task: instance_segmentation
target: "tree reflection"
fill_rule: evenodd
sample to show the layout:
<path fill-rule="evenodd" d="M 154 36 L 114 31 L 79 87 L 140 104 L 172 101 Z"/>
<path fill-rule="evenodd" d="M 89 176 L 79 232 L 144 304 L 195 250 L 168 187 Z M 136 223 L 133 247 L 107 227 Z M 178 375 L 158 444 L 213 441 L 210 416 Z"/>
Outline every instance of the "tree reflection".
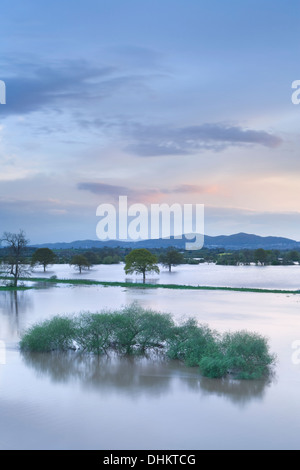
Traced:
<path fill-rule="evenodd" d="M 169 386 L 173 376 L 167 375 L 163 376 L 159 373 L 160 367 L 160 362 L 154 361 L 140 357 L 119 357 L 99 356 L 72 352 L 68 353 L 37 353 L 21 352 L 25 364 L 35 369 L 36 373 L 40 377 L 48 375 L 53 382 L 66 383 L 70 381 L 80 381 L 83 387 L 96 388 L 101 393 L 110 393 L 115 390 L 118 394 L 124 393 L 133 397 L 143 394 L 159 395 L 165 392 Z"/>
<path fill-rule="evenodd" d="M 1 292 L 0 299 L 0 318 L 1 324 L 6 325 L 10 333 L 10 336 L 14 337 L 15 335 L 19 335 L 23 323 L 22 314 L 26 312 L 32 305 L 32 301 L 27 291 L 5 291 Z"/>
<path fill-rule="evenodd" d="M 261 400 L 264 398 L 266 390 L 275 379 L 275 375 L 270 375 L 269 377 L 259 380 L 236 380 L 228 378 L 226 379 L 212 379 L 204 377 L 201 377 L 200 382 L 200 387 L 204 395 L 215 395 L 219 397 L 221 396 L 242 407 L 246 405 L 251 400 Z"/>
<path fill-rule="evenodd" d="M 134 399 L 145 395 L 153 397 L 157 397 L 172 391 L 178 381 L 183 382 L 190 389 L 205 396 L 211 394 L 223 397 L 238 405 L 243 406 L 254 399 L 262 401 L 267 386 L 271 384 L 272 379 L 251 381 L 241 381 L 226 379 L 209 379 L 201 376 L 196 368 L 189 368 L 176 361 L 165 360 L 162 356 L 158 356 L 149 358 L 132 356 L 128 357 L 112 356 L 95 356 L 76 352 L 64 353 L 36 353 L 22 352 L 22 357 L 26 365 L 32 367 L 39 377 L 47 375 L 55 383 L 66 383 L 72 381 L 80 382 L 83 387 L 95 389 L 102 394 L 109 394 L 113 393 L 130 396 Z"/>

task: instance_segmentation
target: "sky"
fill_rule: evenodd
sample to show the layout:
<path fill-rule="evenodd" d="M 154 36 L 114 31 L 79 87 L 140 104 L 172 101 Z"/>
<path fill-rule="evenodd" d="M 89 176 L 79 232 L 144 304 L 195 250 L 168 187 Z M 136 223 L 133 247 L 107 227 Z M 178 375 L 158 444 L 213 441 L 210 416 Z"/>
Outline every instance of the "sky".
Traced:
<path fill-rule="evenodd" d="M 292 81 L 300 80 L 299 57 L 300 49 L 299 0 L 153 0 L 75 0 L 69 1 L 1 0 L 0 57 L 0 79 L 6 83 L 6 104 L 0 104 L 0 232 L 24 230 L 31 243 L 43 243 L 97 238 L 97 206 L 106 203 L 117 205 L 119 196 L 127 195 L 129 203 L 152 204 L 205 204 L 205 233 L 209 236 L 241 232 L 289 237 L 300 241 L 300 167 L 299 142 L 300 106 L 292 103 Z"/>

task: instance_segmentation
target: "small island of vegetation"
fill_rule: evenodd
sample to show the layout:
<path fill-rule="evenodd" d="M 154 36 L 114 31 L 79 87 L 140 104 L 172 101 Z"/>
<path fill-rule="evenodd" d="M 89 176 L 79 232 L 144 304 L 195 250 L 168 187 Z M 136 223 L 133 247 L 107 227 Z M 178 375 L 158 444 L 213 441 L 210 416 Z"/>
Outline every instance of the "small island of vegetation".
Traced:
<path fill-rule="evenodd" d="M 201 375 L 212 378 L 222 378 L 228 376 L 238 379 L 260 379 L 270 374 L 271 368 L 275 362 L 275 356 L 270 353 L 267 339 L 256 333 L 244 331 L 232 332 L 221 334 L 211 329 L 206 324 L 199 324 L 195 318 L 189 318 L 180 324 L 176 324 L 170 314 L 156 312 L 149 309 L 144 309 L 135 303 L 119 310 L 113 311 L 102 311 L 98 313 L 85 313 L 75 316 L 56 316 L 51 319 L 32 326 L 24 333 L 20 342 L 21 351 L 44 352 L 76 350 L 80 353 L 101 354 L 115 353 L 128 355 L 135 354 L 147 354 L 160 351 L 166 358 L 183 361 L 188 367 L 199 367 Z"/>

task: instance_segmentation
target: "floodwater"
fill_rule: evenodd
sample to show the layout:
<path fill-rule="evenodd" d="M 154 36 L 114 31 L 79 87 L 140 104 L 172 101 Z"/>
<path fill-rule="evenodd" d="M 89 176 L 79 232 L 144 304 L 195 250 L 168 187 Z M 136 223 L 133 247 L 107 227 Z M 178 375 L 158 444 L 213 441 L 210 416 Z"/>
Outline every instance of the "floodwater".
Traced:
<path fill-rule="evenodd" d="M 190 285 L 213 286 L 244 287 L 279 289 L 300 289 L 300 265 L 284 266 L 220 266 L 212 264 L 204 263 L 197 265 L 182 265 L 177 267 L 173 267 L 171 273 L 165 268 L 160 266 L 160 274 L 152 273 L 148 275 L 146 281 L 151 283 L 164 284 L 179 284 Z M 75 268 L 68 265 L 52 265 L 44 274 L 42 269 L 35 269 L 33 275 L 37 277 L 49 277 L 55 275 L 59 278 L 71 279 L 74 278 L 100 280 L 98 281 L 142 282 L 142 275 L 126 275 L 124 271 L 124 263 L 117 265 L 97 265 L 88 270 L 82 271 L 81 275 Z"/>
<path fill-rule="evenodd" d="M 42 285 L 40 289 L 15 292 L 0 292 L 0 449 L 175 449 L 299 449 L 300 431 L 300 295 L 211 291 L 192 291 L 161 289 L 147 289 L 93 286 L 69 286 L 47 287 Z M 277 354 L 278 360 L 273 377 L 266 381 L 242 381 L 209 379 L 201 377 L 197 368 L 189 368 L 175 361 L 166 361 L 162 358 L 133 358 L 97 357 L 73 353 L 61 354 L 21 354 L 18 348 L 18 341 L 23 331 L 32 324 L 57 314 L 73 315 L 79 312 L 119 308 L 136 300 L 141 306 L 171 313 L 176 320 L 193 316 L 219 331 L 242 330 L 255 331 L 268 337 L 271 351 Z M 266 287 L 295 288 L 300 267 L 274 267 L 264 281 Z M 246 285 L 256 288 L 261 281 L 255 268 L 243 280 L 239 267 L 226 267 L 226 276 L 217 278 L 221 285 Z M 186 284 L 190 282 L 212 285 L 213 273 L 207 274 L 208 282 L 203 282 L 193 275 L 200 266 L 183 267 L 185 273 L 191 268 L 186 276 L 180 272 L 182 267 L 176 268 L 177 278 Z M 54 266 L 47 275 L 56 274 L 60 277 L 71 277 L 68 266 Z M 105 266 L 110 273 L 112 280 L 124 280 L 119 266 Z M 94 279 L 99 273 L 95 270 L 83 275 Z M 210 270 L 218 272 L 221 267 L 205 266 L 206 273 Z"/>

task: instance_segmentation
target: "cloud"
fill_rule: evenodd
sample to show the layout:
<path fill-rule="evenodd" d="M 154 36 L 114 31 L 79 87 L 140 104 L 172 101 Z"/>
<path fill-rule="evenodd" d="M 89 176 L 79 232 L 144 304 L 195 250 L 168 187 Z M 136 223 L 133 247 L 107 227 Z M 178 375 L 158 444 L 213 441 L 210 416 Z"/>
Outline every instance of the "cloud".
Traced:
<path fill-rule="evenodd" d="M 91 192 L 95 194 L 104 195 L 109 195 L 114 197 L 118 195 L 128 194 L 128 191 L 133 191 L 128 188 L 123 186 L 113 185 L 101 183 L 88 183 L 80 182 L 82 183 L 78 183 L 77 188 L 80 190 L 86 190 Z"/>
<path fill-rule="evenodd" d="M 96 182 L 81 182 L 76 186 L 80 190 L 86 190 L 92 193 L 97 195 L 108 196 L 114 200 L 118 201 L 119 196 L 127 196 L 131 199 L 144 199 L 150 196 L 154 196 L 160 193 L 158 190 L 146 189 L 145 190 L 133 189 L 128 187 L 108 184 Z"/>
<path fill-rule="evenodd" d="M 79 182 L 76 189 L 85 190 L 97 195 L 108 196 L 115 201 L 118 201 L 119 196 L 126 196 L 130 199 L 141 202 L 152 202 L 167 194 L 200 194 L 217 192 L 219 188 L 215 185 L 206 186 L 202 186 L 183 184 L 172 188 L 146 189 L 133 189 L 126 186 L 122 186 L 103 183 L 95 182 Z"/>
<path fill-rule="evenodd" d="M 182 155 L 187 155 L 191 152 L 184 149 L 183 146 L 179 146 L 174 142 L 162 142 L 160 143 L 148 142 L 132 144 L 125 147 L 124 151 L 143 157 L 161 156 Z"/>
<path fill-rule="evenodd" d="M 52 110 L 62 112 L 68 107 L 75 108 L 81 112 L 88 103 L 92 107 L 97 102 L 113 95 L 120 90 L 135 91 L 144 87 L 150 76 L 139 73 L 127 72 L 115 66 L 106 66 L 98 67 L 85 60 L 68 60 L 63 62 L 58 61 L 39 66 L 33 63 L 21 64 L 17 70 L 10 64 L 13 74 L 6 77 L 1 77 L 6 83 L 7 96 L 6 105 L 1 108 L 1 115 L 4 116 L 29 113 L 42 110 Z M 99 118 L 95 118 L 95 124 L 99 124 Z"/>
<path fill-rule="evenodd" d="M 95 89 L 95 85 L 93 81 L 99 81 L 104 80 L 116 70 L 111 67 L 93 67 L 85 61 L 67 61 L 63 63 L 59 62 L 43 66 L 37 66 L 34 64 L 28 64 L 27 68 L 23 64 L 17 75 L 5 78 L 7 93 L 7 103 L 2 113 L 3 115 L 20 114 L 25 114 L 54 106 L 58 109 L 62 109 L 66 102 L 82 101 L 92 94 Z M 101 92 L 105 95 L 105 89 Z"/>
<path fill-rule="evenodd" d="M 16 197 L 10 197 L 5 198 L 0 198 L 0 204 L 2 212 L 23 212 L 30 213 L 34 214 L 42 212 L 46 215 L 49 213 L 67 213 L 65 212 L 80 214 L 86 209 L 86 205 L 71 201 L 54 199 L 50 198 L 46 198 L 38 200 L 32 199 L 27 199 L 27 200 Z"/>
<path fill-rule="evenodd" d="M 185 184 L 182 184 L 174 188 L 172 188 L 168 190 L 162 190 L 162 192 L 174 193 L 189 194 L 196 194 L 213 193 L 217 192 L 219 189 L 217 185 L 202 186 Z"/>
<path fill-rule="evenodd" d="M 13 232 L 17 232 L 21 228 L 26 232 L 31 244 L 44 242 L 71 241 L 75 239 L 96 238 L 96 229 L 95 208 L 90 206 L 70 201 L 63 201 L 48 199 L 36 200 L 34 199 L 26 200 L 19 198 L 0 198 L 0 215 L 2 230 Z"/>
<path fill-rule="evenodd" d="M 280 145 L 282 141 L 280 137 L 265 131 L 261 130 L 244 129 L 238 126 L 231 126 L 224 124 L 212 124 L 207 123 L 200 125 L 183 127 L 181 128 L 170 128 L 162 126 L 150 126 L 136 125 L 131 128 L 131 138 L 135 141 L 126 146 L 125 150 L 142 157 L 177 155 L 184 155 L 194 153 L 203 150 L 221 151 L 230 146 L 261 145 L 270 148 L 274 148 Z"/>

